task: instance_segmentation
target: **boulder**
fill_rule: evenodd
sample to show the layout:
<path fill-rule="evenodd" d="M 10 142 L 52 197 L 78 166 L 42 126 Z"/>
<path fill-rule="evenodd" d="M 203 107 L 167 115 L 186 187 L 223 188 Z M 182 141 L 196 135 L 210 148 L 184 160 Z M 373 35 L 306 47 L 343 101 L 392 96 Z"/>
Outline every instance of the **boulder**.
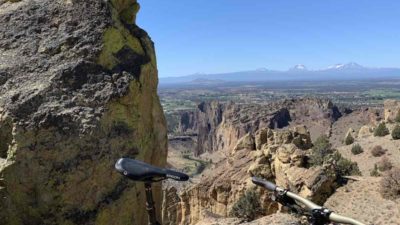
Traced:
<path fill-rule="evenodd" d="M 256 132 L 255 137 L 255 141 L 256 149 L 259 150 L 262 148 L 262 145 L 267 144 L 268 144 L 268 140 L 272 138 L 270 137 L 273 137 L 273 133 L 271 129 L 267 128 L 263 128 Z"/>
<path fill-rule="evenodd" d="M 300 126 L 295 126 L 292 130 L 293 134 L 293 138 L 292 143 L 296 145 L 299 148 L 304 150 L 308 149 L 312 147 L 312 142 L 311 138 L 310 133 L 307 128 L 307 127 L 303 125 L 298 125 Z"/>
<path fill-rule="evenodd" d="M 363 137 L 368 137 L 373 135 L 373 129 L 375 129 L 371 126 L 365 125 L 361 127 L 359 131 L 357 136 L 362 138 Z"/>
<path fill-rule="evenodd" d="M 234 153 L 241 150 L 245 149 L 250 150 L 255 150 L 255 141 L 253 136 L 249 133 L 239 139 L 236 145 L 233 150 L 233 154 Z"/>
<path fill-rule="evenodd" d="M 394 122 L 396 118 L 400 111 L 400 101 L 396 100 L 389 99 L 384 101 L 384 121 L 387 122 Z"/>
<path fill-rule="evenodd" d="M 250 175 L 251 176 L 255 176 L 265 178 L 265 179 L 272 178 L 273 176 L 270 163 L 266 157 L 264 156 L 255 160 L 255 162 L 251 164 L 248 170 L 247 171 Z"/>
<path fill-rule="evenodd" d="M 295 167 L 291 167 L 286 171 L 287 181 L 287 186 L 290 190 L 298 192 L 302 196 L 322 205 L 327 199 L 335 190 L 337 186 L 336 182 L 336 178 L 334 174 L 327 172 L 324 168 L 320 167 L 305 168 Z"/>
<path fill-rule="evenodd" d="M 293 144 L 288 144 L 280 146 L 277 150 L 277 159 L 281 161 L 283 163 L 290 163 L 291 161 L 292 156 L 295 151 L 296 151 L 297 147 Z"/>
<path fill-rule="evenodd" d="M 274 137 L 273 135 L 274 143 L 272 144 L 279 145 L 288 144 L 292 142 L 293 138 L 293 133 L 291 131 L 287 130 L 280 130 L 282 131 L 278 131 L 274 132 Z"/>

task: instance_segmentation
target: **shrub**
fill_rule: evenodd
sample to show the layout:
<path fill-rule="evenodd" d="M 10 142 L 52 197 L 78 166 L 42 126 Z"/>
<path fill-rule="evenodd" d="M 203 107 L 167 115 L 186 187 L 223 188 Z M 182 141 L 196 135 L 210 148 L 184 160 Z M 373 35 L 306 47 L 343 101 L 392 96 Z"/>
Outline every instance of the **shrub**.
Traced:
<path fill-rule="evenodd" d="M 385 154 L 387 150 L 382 148 L 382 146 L 378 145 L 372 148 L 374 149 L 371 150 L 371 154 L 375 157 L 379 157 Z"/>
<path fill-rule="evenodd" d="M 332 165 L 336 175 L 339 179 L 344 176 L 355 175 L 361 175 L 361 173 L 356 162 L 353 162 L 345 158 L 336 150 L 331 148 L 331 144 L 330 144 L 328 139 L 325 135 L 318 138 L 315 142 L 310 155 L 310 162 L 312 166 L 324 165 L 324 163 Z"/>
<path fill-rule="evenodd" d="M 395 122 L 400 123 L 400 110 L 399 110 L 396 115 L 395 120 L 394 118 Z"/>
<path fill-rule="evenodd" d="M 377 177 L 381 176 L 380 175 L 377 165 L 376 163 L 374 166 L 374 169 L 370 172 L 370 176 Z"/>
<path fill-rule="evenodd" d="M 354 139 L 350 133 L 346 136 L 344 143 L 345 142 L 346 145 L 349 145 L 354 143 Z"/>
<path fill-rule="evenodd" d="M 335 172 L 339 178 L 344 176 L 348 176 L 352 175 L 356 176 L 361 175 L 361 171 L 360 171 L 357 163 L 347 159 L 342 156 L 339 152 L 335 152 L 330 156 L 334 163 Z"/>
<path fill-rule="evenodd" d="M 384 198 L 388 199 L 393 200 L 400 198 L 400 168 L 394 168 L 384 175 L 380 185 L 381 190 L 381 194 Z"/>
<path fill-rule="evenodd" d="M 262 210 L 260 202 L 260 197 L 258 193 L 257 193 L 253 190 L 248 190 L 244 195 L 240 197 L 236 203 L 233 206 L 229 214 L 232 216 L 244 219 L 246 221 L 251 221 L 261 214 L 262 214 Z"/>
<path fill-rule="evenodd" d="M 362 147 L 358 144 L 356 144 L 352 146 L 351 151 L 354 155 L 357 155 L 362 153 L 363 151 Z"/>
<path fill-rule="evenodd" d="M 396 125 L 392 131 L 391 135 L 394 140 L 396 140 L 400 139 L 400 126 L 398 125 Z"/>
<path fill-rule="evenodd" d="M 323 164 L 325 160 L 325 157 L 330 154 L 334 152 L 333 151 L 331 148 L 331 145 L 327 136 L 324 135 L 317 138 L 317 140 L 313 143 L 313 147 L 311 151 L 310 160 L 311 165 L 315 165 L 314 166 Z"/>
<path fill-rule="evenodd" d="M 385 124 L 386 123 L 380 123 L 377 128 L 375 128 L 374 132 L 374 136 L 378 136 L 381 137 L 385 136 L 389 134 L 389 131 Z"/>
<path fill-rule="evenodd" d="M 393 166 L 389 159 L 387 157 L 383 157 L 385 158 L 381 158 L 383 159 L 377 163 L 377 166 L 380 172 L 381 170 L 382 172 L 387 171 L 391 169 L 392 169 Z"/>

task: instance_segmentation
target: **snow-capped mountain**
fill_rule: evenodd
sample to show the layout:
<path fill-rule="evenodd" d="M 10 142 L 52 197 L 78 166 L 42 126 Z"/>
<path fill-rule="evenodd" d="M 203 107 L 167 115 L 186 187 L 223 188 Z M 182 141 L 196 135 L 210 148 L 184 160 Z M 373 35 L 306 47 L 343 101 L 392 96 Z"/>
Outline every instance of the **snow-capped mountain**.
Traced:
<path fill-rule="evenodd" d="M 173 84 L 189 82 L 200 78 L 203 79 L 215 80 L 229 82 L 248 82 L 271 81 L 309 80 L 357 80 L 368 79 L 391 78 L 400 78 L 400 68 L 372 68 L 363 66 L 353 62 L 354 63 L 340 64 L 336 64 L 325 69 L 315 70 L 308 70 L 305 65 L 299 64 L 286 71 L 281 71 L 271 70 L 263 68 L 254 70 L 242 71 L 214 74 L 197 74 L 180 77 L 172 77 L 160 78 L 160 84 Z"/>
<path fill-rule="evenodd" d="M 336 64 L 328 67 L 327 70 L 340 70 L 357 69 L 366 69 L 366 67 L 364 67 L 356 63 L 352 62 L 351 63 L 343 64 Z"/>
<path fill-rule="evenodd" d="M 307 71 L 307 67 L 305 65 L 301 64 L 298 64 L 293 67 L 288 70 L 292 71 Z"/>

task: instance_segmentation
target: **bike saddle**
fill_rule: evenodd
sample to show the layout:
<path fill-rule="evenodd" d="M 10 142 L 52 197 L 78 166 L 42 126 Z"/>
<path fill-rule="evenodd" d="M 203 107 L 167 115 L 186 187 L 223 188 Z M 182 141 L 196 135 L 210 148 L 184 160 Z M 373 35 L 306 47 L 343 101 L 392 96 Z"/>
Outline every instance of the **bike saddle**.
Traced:
<path fill-rule="evenodd" d="M 116 170 L 122 174 L 130 179 L 137 181 L 151 182 L 155 182 L 170 178 L 171 179 L 179 181 L 187 181 L 189 178 L 189 176 L 183 173 L 163 168 L 156 167 L 140 161 L 127 158 L 120 158 L 115 165 Z"/>

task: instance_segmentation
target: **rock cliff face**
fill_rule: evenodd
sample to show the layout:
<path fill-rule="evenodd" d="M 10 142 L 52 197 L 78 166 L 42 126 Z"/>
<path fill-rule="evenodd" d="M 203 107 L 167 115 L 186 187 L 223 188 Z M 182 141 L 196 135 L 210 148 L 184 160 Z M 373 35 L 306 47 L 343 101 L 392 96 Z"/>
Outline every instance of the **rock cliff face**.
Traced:
<path fill-rule="evenodd" d="M 246 133 L 253 133 L 263 127 L 267 127 L 272 129 L 300 125 L 306 125 L 309 130 L 313 139 L 323 134 L 329 135 L 332 123 L 342 116 L 338 109 L 331 101 L 318 99 L 305 98 L 303 99 L 296 99 L 273 102 L 267 105 L 251 104 L 241 105 L 243 104 L 211 102 L 199 104 L 197 111 L 182 114 L 179 129 L 179 133 L 197 133 L 198 137 L 198 144 L 195 155 L 199 155 L 205 152 L 211 152 L 219 150 L 224 150 L 229 151 L 233 149 L 239 138 L 243 137 Z"/>
<path fill-rule="evenodd" d="M 277 204 L 271 201 L 264 189 L 256 188 L 251 182 L 250 177 L 255 176 L 274 181 L 278 185 L 287 187 L 316 202 L 323 203 L 336 188 L 336 177 L 326 172 L 327 168 L 318 167 L 306 168 L 306 160 L 308 149 L 312 146 L 309 132 L 303 127 L 296 127 L 290 130 L 273 130 L 269 128 L 263 128 L 257 131 L 255 136 L 248 134 L 241 138 L 225 160 L 220 162 L 212 168 L 205 172 L 196 184 L 181 192 L 172 187 L 165 190 L 164 205 L 169 207 L 163 208 L 164 224 L 178 224 L 182 225 L 195 224 L 203 219 L 209 213 L 223 217 L 227 217 L 233 205 L 247 190 L 256 189 L 260 194 L 264 216 L 274 213 L 278 210 Z"/>
<path fill-rule="evenodd" d="M 153 44 L 146 32 L 135 25 L 135 18 L 140 6 L 135 0 L 113 0 L 109 1 L 87 0 L 25 0 L 21 1 L 0 1 L 0 210 L 0 224 L 146 224 L 145 199 L 142 185 L 127 181 L 114 171 L 114 163 L 120 157 L 125 156 L 139 159 L 160 166 L 166 164 L 167 138 L 165 121 L 156 90 L 158 81 L 155 54 Z M 161 202 L 161 187 L 155 187 L 156 202 Z"/>

